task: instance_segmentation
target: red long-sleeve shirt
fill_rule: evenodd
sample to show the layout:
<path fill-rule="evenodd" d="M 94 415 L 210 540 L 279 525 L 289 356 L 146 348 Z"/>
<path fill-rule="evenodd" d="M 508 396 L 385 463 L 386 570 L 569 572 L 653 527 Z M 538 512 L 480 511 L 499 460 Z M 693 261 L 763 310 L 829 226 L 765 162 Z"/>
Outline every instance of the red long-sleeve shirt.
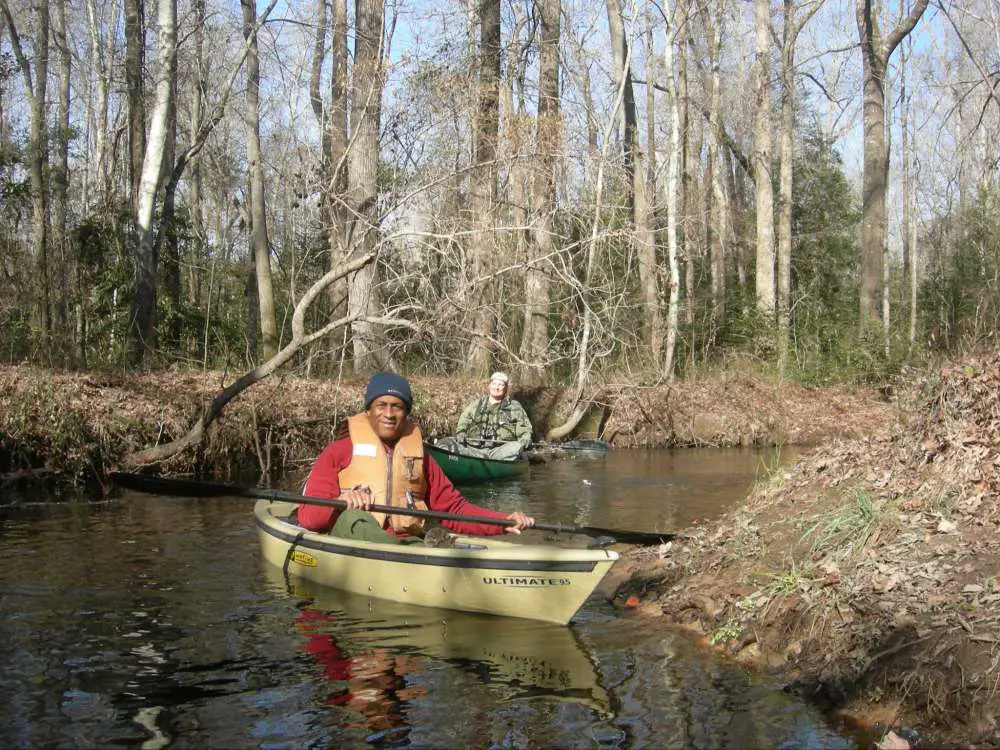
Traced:
<path fill-rule="evenodd" d="M 507 514 L 477 506 L 464 498 L 446 476 L 436 461 L 425 453 L 423 460 L 423 469 L 427 487 L 426 502 L 430 510 L 452 514 L 482 516 L 500 519 L 506 518 Z M 348 436 L 328 444 L 315 461 L 304 487 L 303 494 L 309 497 L 322 498 L 337 498 L 340 494 L 338 475 L 350 462 L 353 454 L 352 442 Z M 333 526 L 340 511 L 335 508 L 305 504 L 300 504 L 298 511 L 298 519 L 300 526 L 313 531 L 326 532 Z M 488 536 L 504 533 L 505 527 L 491 524 L 445 520 L 441 525 L 462 535 Z"/>

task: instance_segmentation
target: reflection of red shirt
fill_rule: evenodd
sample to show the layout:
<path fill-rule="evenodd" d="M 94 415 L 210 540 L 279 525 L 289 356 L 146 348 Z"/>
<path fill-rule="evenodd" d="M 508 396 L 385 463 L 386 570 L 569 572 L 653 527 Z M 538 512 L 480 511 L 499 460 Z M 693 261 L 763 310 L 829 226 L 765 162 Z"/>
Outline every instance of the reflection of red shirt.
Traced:
<path fill-rule="evenodd" d="M 481 507 L 467 501 L 457 490 L 434 459 L 425 453 L 423 460 L 423 469 L 427 487 L 427 505 L 433 511 L 464 515 L 476 515 L 501 519 L 506 518 L 507 514 Z M 338 474 L 350 463 L 353 453 L 353 447 L 349 436 L 329 443 L 316 460 L 304 487 L 303 494 L 309 497 L 324 498 L 338 498 L 340 493 Z M 298 520 L 300 525 L 309 530 L 323 532 L 327 531 L 334 525 L 339 509 L 303 504 L 298 508 Z M 495 525 L 471 522 L 443 521 L 441 525 L 460 534 L 478 536 L 488 536 L 504 533 L 504 527 Z"/>
<path fill-rule="evenodd" d="M 324 676 L 330 680 L 348 683 L 348 687 L 328 698 L 327 703 L 331 705 L 343 705 L 348 703 L 353 696 L 349 686 L 352 675 L 352 658 L 340 650 L 331 635 L 315 633 L 315 624 L 330 622 L 333 618 L 322 612 L 308 609 L 300 612 L 296 622 L 307 636 L 305 651 L 310 654 L 323 669 Z"/>
<path fill-rule="evenodd" d="M 296 618 L 295 623 L 307 638 L 305 649 L 323 669 L 323 675 L 329 680 L 344 684 L 327 698 L 327 704 L 347 707 L 364 714 L 364 721 L 347 723 L 345 727 L 391 728 L 406 724 L 403 707 L 406 701 L 425 692 L 424 688 L 408 688 L 404 677 L 412 668 L 407 657 L 394 655 L 387 649 L 374 649 L 352 657 L 342 651 L 331 635 L 319 632 L 323 625 L 334 620 L 333 616 L 321 611 L 303 609 Z"/>
<path fill-rule="evenodd" d="M 303 610 L 296 621 L 308 635 L 305 647 L 305 651 L 313 656 L 317 662 L 323 667 L 324 675 L 331 680 L 349 680 L 351 676 L 351 657 L 341 651 L 331 636 L 314 632 L 314 622 L 329 622 L 332 618 L 325 614 L 314 610 Z"/>

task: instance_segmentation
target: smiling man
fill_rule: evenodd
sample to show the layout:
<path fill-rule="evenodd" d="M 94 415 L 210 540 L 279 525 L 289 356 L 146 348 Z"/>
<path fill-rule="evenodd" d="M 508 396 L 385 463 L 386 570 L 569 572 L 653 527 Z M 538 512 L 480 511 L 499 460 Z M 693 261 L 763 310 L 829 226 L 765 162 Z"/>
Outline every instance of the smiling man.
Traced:
<path fill-rule="evenodd" d="M 339 536 L 379 542 L 402 542 L 418 540 L 424 533 L 424 520 L 413 516 L 370 512 L 372 504 L 425 509 L 447 513 L 512 519 L 516 523 L 509 527 L 470 522 L 443 521 L 441 525 L 460 534 L 485 536 L 508 532 L 517 533 L 534 525 L 534 519 L 519 511 L 507 515 L 472 504 L 459 493 L 434 459 L 424 453 L 421 432 L 410 418 L 412 395 L 409 383 L 396 373 L 380 372 L 371 377 L 366 390 L 365 411 L 349 418 L 315 461 L 302 493 L 309 497 L 343 499 L 348 507 L 344 510 L 305 504 L 298 506 L 298 521 L 304 528 Z"/>

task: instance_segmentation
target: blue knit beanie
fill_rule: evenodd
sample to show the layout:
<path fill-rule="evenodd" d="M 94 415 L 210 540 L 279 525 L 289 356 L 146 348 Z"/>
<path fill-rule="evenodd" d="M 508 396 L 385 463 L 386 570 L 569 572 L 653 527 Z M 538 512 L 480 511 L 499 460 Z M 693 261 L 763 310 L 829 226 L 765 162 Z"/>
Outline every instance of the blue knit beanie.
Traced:
<path fill-rule="evenodd" d="M 405 403 L 408 413 L 412 408 L 412 396 L 409 383 L 402 376 L 389 372 L 380 372 L 373 375 L 368 384 L 365 397 L 365 409 L 367 410 L 373 401 L 380 396 L 389 395 L 397 397 Z"/>

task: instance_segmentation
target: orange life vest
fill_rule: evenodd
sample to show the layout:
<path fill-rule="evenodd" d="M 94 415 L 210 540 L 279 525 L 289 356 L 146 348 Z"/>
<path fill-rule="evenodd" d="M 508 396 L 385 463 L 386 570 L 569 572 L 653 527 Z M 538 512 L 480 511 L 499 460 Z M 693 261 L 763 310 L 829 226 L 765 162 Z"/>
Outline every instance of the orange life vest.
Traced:
<path fill-rule="evenodd" d="M 348 418 L 349 435 L 353 446 L 351 463 L 338 473 L 339 486 L 344 490 L 365 484 L 371 489 L 374 503 L 396 507 L 411 507 L 423 510 L 429 509 L 425 501 L 427 490 L 423 469 L 423 443 L 420 429 L 408 420 L 402 436 L 395 445 L 390 462 L 383 444 L 370 425 L 367 415 L 363 413 Z M 384 529 L 388 517 L 393 533 L 419 535 L 424 529 L 424 519 L 411 516 L 373 512 L 372 514 Z"/>

